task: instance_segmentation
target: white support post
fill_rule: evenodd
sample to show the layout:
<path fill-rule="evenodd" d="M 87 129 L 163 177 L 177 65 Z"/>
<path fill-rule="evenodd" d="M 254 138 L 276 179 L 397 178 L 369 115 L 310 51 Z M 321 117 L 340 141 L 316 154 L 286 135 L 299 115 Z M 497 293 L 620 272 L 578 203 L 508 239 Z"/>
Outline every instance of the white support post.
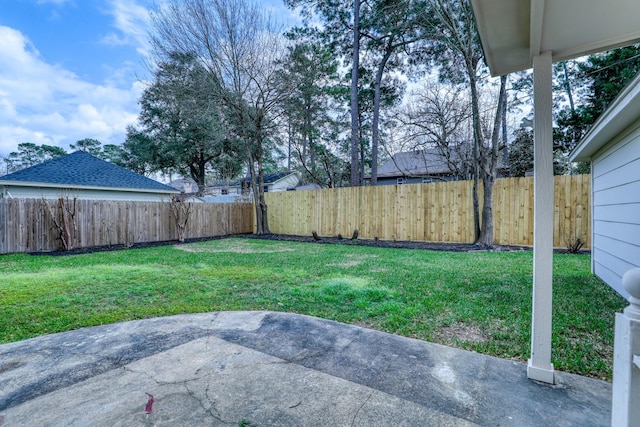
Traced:
<path fill-rule="evenodd" d="M 534 87 L 534 245 L 532 323 L 531 357 L 528 362 L 527 374 L 529 379 L 551 384 L 555 382 L 553 365 L 551 361 L 552 305 L 553 220 L 554 200 L 552 111 L 552 56 L 549 51 L 533 57 Z"/>
<path fill-rule="evenodd" d="M 640 267 L 627 271 L 623 277 L 623 286 L 630 295 L 629 299 L 630 305 L 621 313 L 616 313 L 615 328 L 614 358 L 613 377 L 612 406 L 612 426 L 621 427 L 640 425 L 640 367 L 637 360 L 640 356 Z"/>

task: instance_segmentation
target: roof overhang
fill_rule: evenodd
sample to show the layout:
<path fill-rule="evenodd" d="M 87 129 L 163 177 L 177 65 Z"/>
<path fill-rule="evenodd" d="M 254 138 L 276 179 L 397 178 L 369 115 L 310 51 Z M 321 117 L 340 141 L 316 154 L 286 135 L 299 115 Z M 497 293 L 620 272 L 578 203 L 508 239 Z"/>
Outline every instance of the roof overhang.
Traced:
<path fill-rule="evenodd" d="M 299 178 L 300 178 L 300 173 L 297 171 L 292 171 L 292 172 L 284 176 L 269 183 L 268 184 L 272 185 L 278 183 L 287 179 L 293 175 L 294 175 Z"/>
<path fill-rule="evenodd" d="M 10 180 L 0 180 L 0 186 L 9 187 L 53 188 L 59 188 L 73 190 L 112 191 L 146 193 L 169 194 L 176 194 L 181 192 L 178 190 L 168 190 L 135 188 L 129 188 L 107 187 L 66 184 L 62 184 L 38 182 L 34 182 Z"/>
<path fill-rule="evenodd" d="M 571 161 L 590 161 L 595 154 L 607 144 L 623 132 L 640 119 L 640 73 L 621 91 L 604 113 L 598 119 L 592 126 L 588 132 L 571 154 L 570 157 Z"/>
<path fill-rule="evenodd" d="M 496 76 L 531 68 L 533 57 L 545 52 L 551 52 L 554 61 L 561 61 L 640 42 L 640 25 L 637 20 L 640 15 L 640 0 L 558 0 L 554 1 L 536 0 L 470 0 L 473 8 L 477 26 L 481 39 L 486 61 L 492 75 Z"/>

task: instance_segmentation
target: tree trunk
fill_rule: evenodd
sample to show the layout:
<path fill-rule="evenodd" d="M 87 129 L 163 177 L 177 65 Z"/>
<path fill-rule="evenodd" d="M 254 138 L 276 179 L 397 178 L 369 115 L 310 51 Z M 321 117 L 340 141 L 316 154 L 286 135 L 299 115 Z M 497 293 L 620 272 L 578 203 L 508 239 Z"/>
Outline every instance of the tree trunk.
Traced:
<path fill-rule="evenodd" d="M 573 99 L 572 91 L 571 86 L 569 80 L 568 70 L 567 68 L 566 61 L 565 61 L 563 62 L 562 62 L 564 74 L 564 85 L 568 98 L 570 105 L 570 109 L 572 114 L 575 114 L 575 107 Z"/>
<path fill-rule="evenodd" d="M 268 217 L 267 206 L 264 193 L 264 177 L 262 160 L 261 157 L 258 161 L 258 205 L 257 210 L 259 210 L 261 219 L 260 227 L 261 231 L 257 234 L 270 234 L 270 229 L 268 223 Z"/>
<path fill-rule="evenodd" d="M 494 182 L 495 178 L 489 174 L 486 174 L 483 178 L 483 192 L 484 190 L 483 198 L 482 221 L 482 225 L 480 233 L 475 243 L 476 244 L 484 246 L 493 246 L 493 225 L 492 206 Z"/>
<path fill-rule="evenodd" d="M 308 102 L 307 107 L 305 122 L 307 136 L 308 142 L 307 144 L 309 152 L 309 159 L 311 166 L 311 168 L 315 173 L 316 169 L 316 165 L 315 150 L 313 138 L 313 134 L 311 120 L 310 102 Z"/>
<path fill-rule="evenodd" d="M 250 148 L 250 144 L 247 143 L 248 159 L 248 168 L 251 182 L 250 183 L 254 205 L 256 220 L 256 234 L 263 234 L 262 223 L 262 211 L 260 208 L 260 200 L 257 189 L 258 183 L 257 174 L 255 170 L 255 162 Z"/>
<path fill-rule="evenodd" d="M 260 125 L 258 125 L 256 133 L 256 150 L 257 156 L 256 161 L 258 169 L 257 174 L 254 168 L 253 156 L 249 148 L 250 170 L 252 183 L 254 203 L 256 212 L 256 234 L 260 235 L 265 234 L 270 234 L 269 224 L 268 226 L 267 206 L 264 194 L 264 174 L 262 158 L 262 134 Z"/>
<path fill-rule="evenodd" d="M 188 165 L 191 178 L 193 179 L 196 184 L 198 188 L 197 196 L 201 196 L 204 195 L 205 187 L 205 166 L 201 161 L 196 164 L 191 163 Z"/>
<path fill-rule="evenodd" d="M 507 123 L 507 107 L 508 101 L 506 91 L 503 98 L 502 119 L 502 146 L 503 166 L 507 171 L 509 167 L 509 148 L 508 144 Z M 509 176 L 510 174 L 506 175 Z"/>
<path fill-rule="evenodd" d="M 291 163 L 292 143 L 292 137 L 293 139 L 292 132 L 293 132 L 292 127 L 290 121 L 287 126 L 288 130 L 288 140 L 287 161 L 287 170 L 291 171 Z"/>
<path fill-rule="evenodd" d="M 359 45 L 360 34 L 359 29 L 360 0 L 354 0 L 353 7 L 353 48 L 352 71 L 351 94 L 351 152 L 351 186 L 358 186 L 359 182 L 358 175 L 358 156 L 359 142 L 358 99 Z"/>
<path fill-rule="evenodd" d="M 198 165 L 199 173 L 198 182 L 197 180 L 198 192 L 197 196 L 203 196 L 205 193 L 206 187 L 205 183 L 206 171 L 206 163 L 203 158 L 205 156 L 201 156 L 200 162 Z"/>
<path fill-rule="evenodd" d="M 482 175 L 484 195 L 483 196 L 482 225 L 481 231 L 476 243 L 485 246 L 493 246 L 493 225 L 492 208 L 494 183 L 497 173 L 497 164 L 499 152 L 500 134 L 500 127 L 502 120 L 504 100 L 505 96 L 506 76 L 501 76 L 500 89 L 491 138 L 491 149 L 482 169 Z"/>
<path fill-rule="evenodd" d="M 482 133 L 480 119 L 479 104 L 477 88 L 476 70 L 474 66 L 467 61 L 467 71 L 469 78 L 471 95 L 472 111 L 473 133 L 474 137 L 473 146 L 473 158 L 474 162 L 473 169 L 473 196 L 474 230 L 475 242 L 477 243 L 481 233 L 480 222 L 479 199 L 478 193 L 480 174 L 480 164 L 481 160 L 480 149 L 482 142 Z"/>
<path fill-rule="evenodd" d="M 358 179 L 359 179 L 358 185 L 363 186 L 364 186 L 365 166 L 365 162 L 366 158 L 365 153 L 365 147 L 363 142 L 363 138 L 360 138 L 361 143 L 360 146 L 360 152 L 359 171 L 359 175 Z"/>
<path fill-rule="evenodd" d="M 381 83 L 385 67 L 392 53 L 392 40 L 390 40 L 384 55 L 378 67 L 375 79 L 374 94 L 373 116 L 372 123 L 372 150 L 371 157 L 372 161 L 371 166 L 371 185 L 373 186 L 377 185 L 377 168 L 378 158 L 379 136 L 379 119 L 381 91 Z"/>
<path fill-rule="evenodd" d="M 255 163 L 251 151 L 251 146 L 248 147 L 250 164 L 250 169 L 252 184 L 254 202 L 256 213 L 256 234 L 270 234 L 270 230 L 268 225 L 267 206 L 264 194 L 264 180 L 262 136 L 261 125 L 259 124 L 255 127 L 257 128 L 255 144 L 256 154 Z M 256 163 L 258 169 L 256 174 L 255 168 Z"/>

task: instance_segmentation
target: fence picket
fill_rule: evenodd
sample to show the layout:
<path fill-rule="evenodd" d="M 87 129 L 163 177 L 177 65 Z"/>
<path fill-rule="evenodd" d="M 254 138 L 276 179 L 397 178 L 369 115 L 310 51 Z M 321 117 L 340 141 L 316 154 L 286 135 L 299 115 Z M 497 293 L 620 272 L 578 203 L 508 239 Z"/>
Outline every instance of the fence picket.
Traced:
<path fill-rule="evenodd" d="M 78 200 L 77 204 L 75 225 L 76 233 L 74 248 L 78 248 L 176 240 L 177 236 L 173 217 L 168 202 L 142 202 Z M 57 230 L 54 225 L 46 203 L 40 199 L 0 199 L 0 254 L 23 252 L 51 251 L 60 249 Z M 211 237 L 252 232 L 252 205 L 248 203 L 238 204 L 219 204 L 193 203 L 192 214 L 187 229 L 187 238 Z M 58 212 L 59 204 L 57 200 L 47 200 L 54 212 Z"/>
<path fill-rule="evenodd" d="M 315 230 L 321 236 L 349 235 L 358 228 L 362 239 L 433 241 L 471 243 L 474 239 L 472 191 L 472 181 L 456 181 L 435 183 L 362 187 L 271 193 L 265 195 L 269 210 L 269 220 L 271 231 L 278 234 L 309 235 Z M 503 178 L 495 180 L 493 209 L 494 221 L 494 240 L 495 244 L 533 246 L 533 177 L 519 178 Z M 555 176 L 554 217 L 554 247 L 565 247 L 567 239 L 581 238 L 585 243 L 585 248 L 590 248 L 590 175 L 585 175 Z M 482 209 L 482 191 L 479 191 L 480 209 Z"/>
<path fill-rule="evenodd" d="M 342 235 L 349 238 L 357 228 L 360 238 L 367 239 L 457 242 L 468 243 L 474 241 L 473 226 L 472 181 L 313 190 L 265 194 L 271 231 L 278 234 L 310 235 L 312 230 L 323 236 Z M 175 240 L 178 233 L 168 203 L 80 200 L 78 204 L 76 247 L 103 246 Z M 0 253 L 59 250 L 58 234 L 45 203 L 41 200 L 0 199 Z M 496 180 L 494 190 L 494 240 L 496 244 L 533 245 L 533 178 L 503 178 Z M 589 175 L 555 176 L 554 213 L 554 247 L 565 247 L 568 241 L 580 238 L 588 249 L 591 243 L 590 196 L 591 180 Z M 216 204 L 194 203 L 185 235 L 188 239 L 250 232 L 254 230 L 254 212 L 252 204 Z M 58 202 L 50 199 L 49 204 L 57 212 Z M 479 199 L 482 206 L 482 191 Z"/>

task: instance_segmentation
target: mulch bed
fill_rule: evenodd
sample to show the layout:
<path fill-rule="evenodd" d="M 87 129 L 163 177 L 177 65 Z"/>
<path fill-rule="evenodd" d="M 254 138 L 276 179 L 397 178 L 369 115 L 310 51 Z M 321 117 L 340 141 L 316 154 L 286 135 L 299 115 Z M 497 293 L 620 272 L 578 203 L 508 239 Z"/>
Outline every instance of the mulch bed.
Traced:
<path fill-rule="evenodd" d="M 176 240 L 158 242 L 138 243 L 130 245 L 114 245 L 75 249 L 68 251 L 35 252 L 30 255 L 49 255 L 60 256 L 129 249 L 133 249 L 190 243 L 238 237 L 242 238 L 292 242 L 305 242 L 323 244 L 336 244 L 358 246 L 365 246 L 385 248 L 396 248 L 458 252 L 489 251 L 497 252 L 518 251 L 531 251 L 532 247 L 508 245 L 494 245 L 490 247 L 479 245 L 460 243 L 422 242 L 410 241 L 391 241 L 360 239 L 354 239 L 350 237 L 326 237 L 302 236 L 271 234 L 258 235 L 252 234 L 240 234 L 238 235 L 213 237 L 207 238 L 187 239 L 182 243 Z M 568 253 L 567 249 L 556 249 L 554 253 Z M 581 250 L 578 254 L 590 254 L 590 250 Z"/>
<path fill-rule="evenodd" d="M 324 244 L 334 244 L 388 248 L 396 248 L 415 249 L 457 252 L 484 251 L 502 251 L 525 250 L 529 250 L 532 248 L 521 246 L 508 246 L 496 245 L 489 247 L 479 245 L 460 243 L 425 242 L 413 241 L 395 241 L 360 239 L 352 239 L 351 236 L 347 237 L 319 237 L 319 241 L 312 236 L 295 236 L 287 235 L 270 234 L 266 235 L 242 235 L 247 238 L 282 241 L 305 242 Z"/>

